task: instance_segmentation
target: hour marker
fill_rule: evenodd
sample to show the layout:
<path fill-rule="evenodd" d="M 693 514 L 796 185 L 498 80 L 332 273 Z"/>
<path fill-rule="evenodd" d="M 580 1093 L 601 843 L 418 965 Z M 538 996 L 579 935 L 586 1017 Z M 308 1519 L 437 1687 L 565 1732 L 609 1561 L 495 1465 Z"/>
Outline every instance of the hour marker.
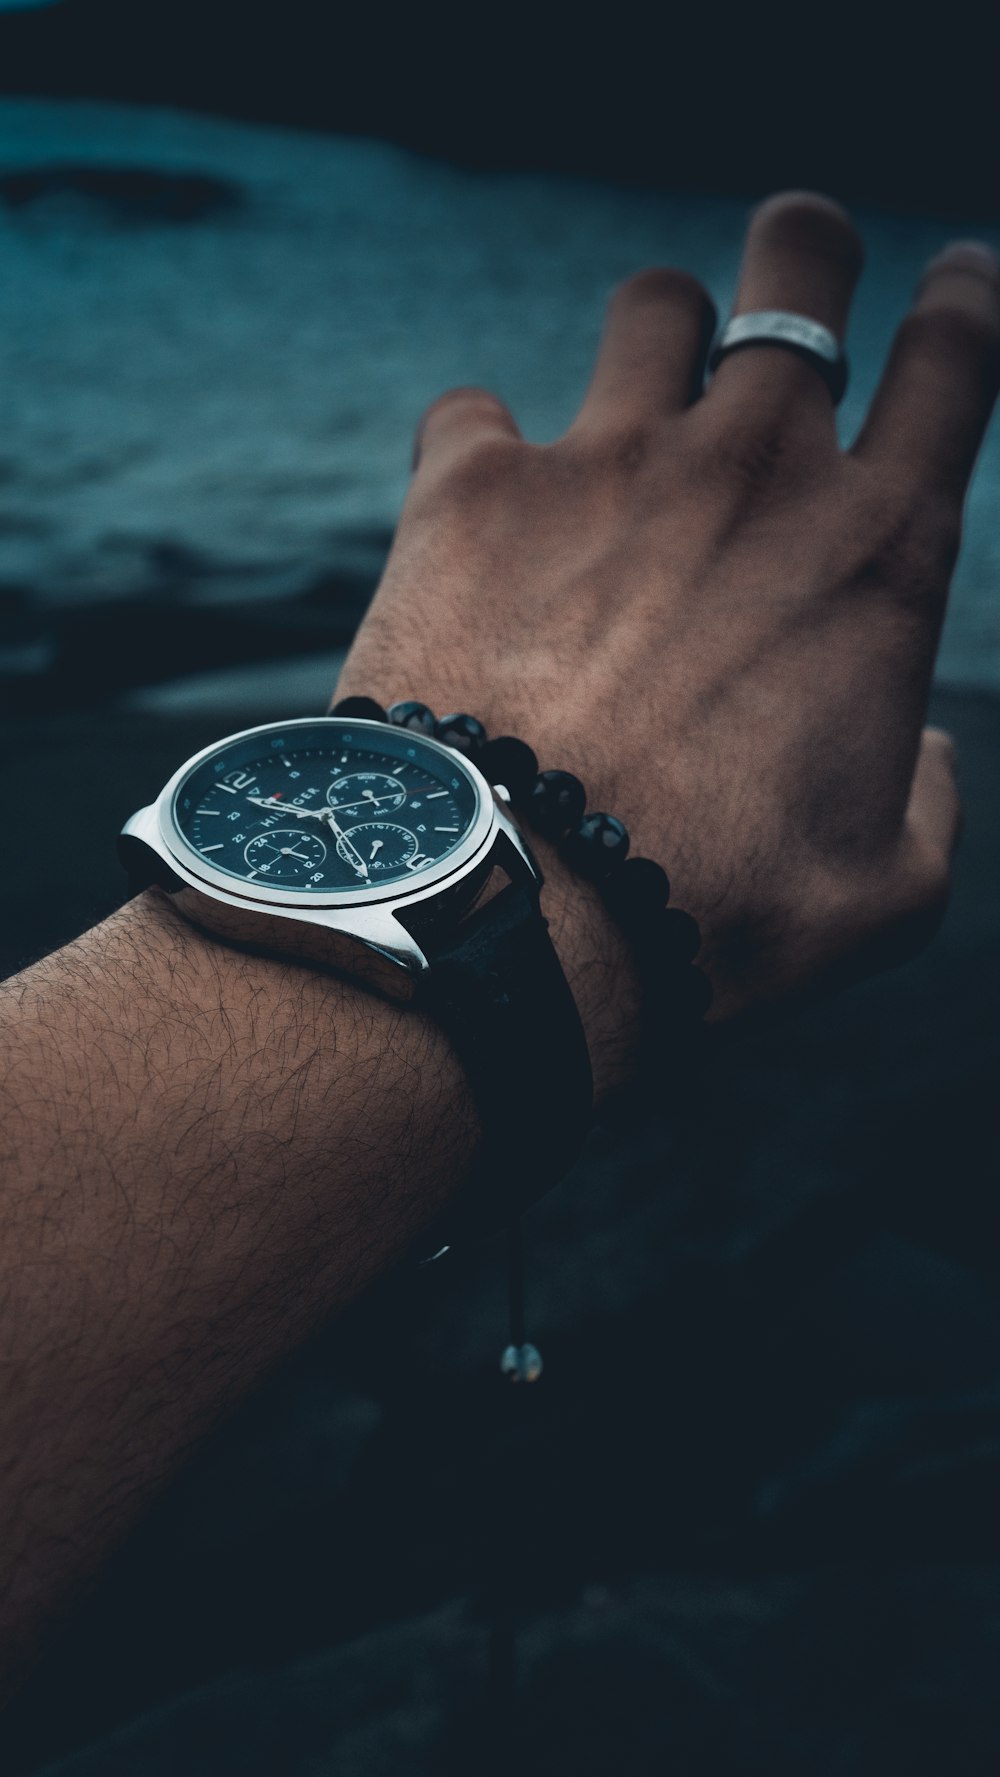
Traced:
<path fill-rule="evenodd" d="M 437 826 L 432 830 L 442 833 L 457 833 L 460 829 L 457 827 L 451 827 Z"/>
<path fill-rule="evenodd" d="M 426 799 L 430 800 L 440 797 L 447 796 L 447 790 L 438 790 L 440 791 L 428 793 Z"/>
<path fill-rule="evenodd" d="M 219 781 L 216 787 L 234 795 L 238 793 L 236 789 L 233 786 L 221 781 Z"/>
<path fill-rule="evenodd" d="M 223 849 L 222 842 L 205 847 L 202 847 L 203 854 L 219 849 Z"/>
<path fill-rule="evenodd" d="M 198 815 L 207 815 L 218 816 L 221 811 L 205 808 L 199 808 L 194 811 Z"/>

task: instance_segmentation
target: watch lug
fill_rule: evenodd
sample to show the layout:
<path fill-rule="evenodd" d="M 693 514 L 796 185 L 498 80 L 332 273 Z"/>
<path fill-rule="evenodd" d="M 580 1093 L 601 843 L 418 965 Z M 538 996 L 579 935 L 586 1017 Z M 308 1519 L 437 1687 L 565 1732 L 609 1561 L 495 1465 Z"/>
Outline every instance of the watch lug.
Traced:
<path fill-rule="evenodd" d="M 158 850 L 159 828 L 155 804 L 141 808 L 128 819 L 121 830 L 121 837 L 139 840 Z"/>
<path fill-rule="evenodd" d="M 496 809 L 496 821 L 499 842 L 497 849 L 503 852 L 505 868 L 510 859 L 511 851 L 516 859 L 515 868 L 520 865 L 522 874 L 526 873 L 541 886 L 544 880 L 540 866 L 518 827 L 505 808 L 498 803 Z"/>
<path fill-rule="evenodd" d="M 170 865 L 162 845 L 156 807 L 149 806 L 139 809 L 125 824 L 118 838 L 118 856 L 128 876 L 130 898 L 155 884 L 171 891 L 181 887 L 180 879 Z"/>
<path fill-rule="evenodd" d="M 428 960 L 416 939 L 388 906 L 371 906 L 348 911 L 319 911 L 305 915 L 311 924 L 336 932 L 359 946 L 378 953 L 393 969 L 405 971 L 409 977 L 417 977 L 428 969 Z"/>

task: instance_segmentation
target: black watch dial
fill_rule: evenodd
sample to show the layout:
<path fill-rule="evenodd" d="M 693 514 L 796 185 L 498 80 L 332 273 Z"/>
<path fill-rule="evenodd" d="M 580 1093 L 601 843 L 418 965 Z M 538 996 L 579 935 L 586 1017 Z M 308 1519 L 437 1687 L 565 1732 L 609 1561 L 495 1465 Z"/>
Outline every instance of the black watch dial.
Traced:
<path fill-rule="evenodd" d="M 210 867 L 256 885 L 328 896 L 357 890 L 361 896 L 388 884 L 409 882 L 458 848 L 475 820 L 479 792 L 461 760 L 406 730 L 329 718 L 315 723 L 287 724 L 234 737 L 191 770 L 174 795 L 173 817 L 186 842 Z"/>

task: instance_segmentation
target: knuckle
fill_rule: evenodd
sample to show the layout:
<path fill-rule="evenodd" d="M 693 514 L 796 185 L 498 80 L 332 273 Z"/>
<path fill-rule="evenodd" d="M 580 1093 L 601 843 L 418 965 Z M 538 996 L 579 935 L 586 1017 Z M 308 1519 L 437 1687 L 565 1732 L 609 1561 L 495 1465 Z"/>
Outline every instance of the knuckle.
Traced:
<path fill-rule="evenodd" d="M 764 201 L 752 214 L 751 234 L 764 237 L 767 241 L 834 262 L 854 277 L 860 272 L 864 255 L 863 245 L 857 229 L 849 213 L 833 200 L 819 193 L 795 190 L 775 194 Z"/>
<path fill-rule="evenodd" d="M 662 445 L 661 429 L 654 420 L 634 419 L 606 425 L 602 430 L 598 446 L 599 467 L 626 480 L 632 480 L 649 460 L 651 454 Z"/>
<path fill-rule="evenodd" d="M 796 449 L 784 414 L 776 412 L 769 415 L 731 422 L 709 439 L 695 467 L 699 482 L 708 482 L 737 500 L 773 498 L 783 491 L 789 491 L 793 474 L 797 483 L 801 473 L 802 457 Z"/>
<path fill-rule="evenodd" d="M 511 486 L 514 474 L 519 471 L 524 447 L 519 439 L 497 435 L 477 437 L 453 456 L 438 477 L 439 495 L 451 506 L 483 505 L 507 494 Z"/>
<path fill-rule="evenodd" d="M 863 539 L 851 579 L 855 590 L 866 595 L 885 592 L 902 604 L 922 608 L 928 597 L 947 585 L 961 545 L 961 505 L 943 488 L 919 498 L 911 486 L 883 490 L 874 509 L 858 516 L 854 534 Z"/>
<path fill-rule="evenodd" d="M 902 528 L 892 531 L 887 531 L 866 552 L 853 577 L 854 590 L 867 598 L 873 594 L 890 593 L 905 605 L 922 608 L 929 592 L 931 579 L 928 564 L 916 555 L 908 529 Z"/>

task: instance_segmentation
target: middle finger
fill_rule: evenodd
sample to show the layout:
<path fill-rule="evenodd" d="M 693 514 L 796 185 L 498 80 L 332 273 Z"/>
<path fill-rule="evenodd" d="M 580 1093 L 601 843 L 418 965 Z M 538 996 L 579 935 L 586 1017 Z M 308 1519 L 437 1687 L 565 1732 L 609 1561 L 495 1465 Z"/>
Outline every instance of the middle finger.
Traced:
<path fill-rule="evenodd" d="M 788 193 L 769 199 L 753 214 L 748 231 L 733 315 L 763 310 L 786 310 L 822 324 L 841 342 L 863 258 L 861 241 L 848 214 L 830 200 L 810 193 Z M 706 400 L 721 419 L 738 415 L 743 423 L 756 414 L 764 424 L 791 410 L 812 418 L 835 437 L 833 400 L 818 369 L 799 354 L 781 345 L 752 343 L 740 347 L 725 356 L 714 374 Z"/>

